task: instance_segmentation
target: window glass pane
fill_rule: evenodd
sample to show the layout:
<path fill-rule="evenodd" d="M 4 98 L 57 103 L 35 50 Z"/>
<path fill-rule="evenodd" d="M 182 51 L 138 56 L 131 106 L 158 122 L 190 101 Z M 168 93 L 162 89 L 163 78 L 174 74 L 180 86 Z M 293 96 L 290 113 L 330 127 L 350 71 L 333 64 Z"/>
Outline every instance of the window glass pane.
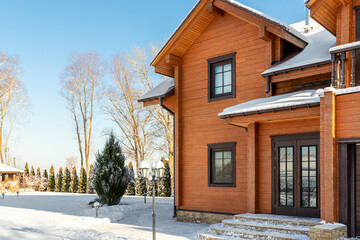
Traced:
<path fill-rule="evenodd" d="M 292 162 L 288 162 L 287 165 L 287 170 L 288 172 L 292 172 L 293 168 L 293 163 Z"/>
<path fill-rule="evenodd" d="M 293 191 L 288 191 L 287 194 L 287 206 L 293 206 Z"/>
<path fill-rule="evenodd" d="M 215 153 L 215 159 L 222 159 L 223 157 L 223 152 L 218 152 L 220 151 L 216 152 Z"/>
<path fill-rule="evenodd" d="M 287 148 L 282 147 L 280 149 L 279 147 L 280 157 L 280 162 L 285 161 L 286 161 L 285 153 L 285 149 Z"/>
<path fill-rule="evenodd" d="M 227 85 L 231 85 L 231 72 L 229 71 L 230 72 L 225 72 L 224 75 L 224 83 L 222 83 L 226 86 Z"/>
<path fill-rule="evenodd" d="M 310 149 L 310 161 L 316 161 L 316 146 L 311 146 L 309 147 Z"/>
<path fill-rule="evenodd" d="M 315 187 L 310 193 L 310 207 L 317 207 L 317 198 L 316 200 L 317 196 L 316 189 Z"/>
<path fill-rule="evenodd" d="M 221 87 L 216 87 L 215 90 L 215 94 L 219 94 L 223 93 L 223 88 Z"/>
<path fill-rule="evenodd" d="M 223 69 L 224 73 L 226 71 L 230 71 L 231 69 L 231 64 L 230 63 L 225 65 L 224 66 L 224 71 Z"/>
<path fill-rule="evenodd" d="M 280 176 L 285 176 L 286 170 L 286 162 L 280 162 Z"/>
<path fill-rule="evenodd" d="M 308 162 L 306 161 L 304 162 L 302 162 L 302 169 L 304 170 L 308 170 Z"/>
<path fill-rule="evenodd" d="M 316 168 L 316 162 L 310 162 L 310 169 L 308 170 L 314 170 L 315 172 Z"/>
<path fill-rule="evenodd" d="M 288 162 L 292 162 L 293 160 L 293 147 L 287 147 L 287 160 Z"/>
<path fill-rule="evenodd" d="M 286 204 L 286 192 L 280 192 L 279 199 L 280 197 L 280 206 L 285 206 Z"/>
<path fill-rule="evenodd" d="M 231 159 L 231 151 L 226 151 L 222 154 L 224 154 L 224 158 L 228 158 Z"/>
<path fill-rule="evenodd" d="M 222 73 L 217 73 L 219 74 L 215 74 L 215 87 L 219 87 L 223 86 L 223 82 Z"/>
<path fill-rule="evenodd" d="M 302 161 L 308 161 L 308 148 L 306 145 L 305 147 L 301 147 L 302 157 Z"/>
<path fill-rule="evenodd" d="M 309 207 L 308 194 L 307 190 L 306 192 L 302 192 L 301 196 L 302 195 L 301 201 L 302 200 L 301 206 L 304 207 Z"/>
<path fill-rule="evenodd" d="M 215 183 L 217 182 L 221 182 L 222 180 L 222 163 L 223 165 L 222 159 L 215 159 L 215 174 L 214 179 L 213 177 Z"/>
<path fill-rule="evenodd" d="M 215 73 L 218 73 L 223 71 L 223 67 L 221 64 L 220 66 L 216 66 L 215 69 Z"/>
<path fill-rule="evenodd" d="M 222 92 L 227 93 L 232 91 L 231 88 L 231 84 L 230 86 L 226 86 L 224 87 L 224 91 Z"/>
<path fill-rule="evenodd" d="M 232 181 L 232 168 L 231 159 L 224 159 L 224 163 L 223 178 L 224 182 L 226 182 L 231 183 Z"/>
<path fill-rule="evenodd" d="M 280 191 L 285 191 L 286 189 L 286 177 L 280 177 Z"/>

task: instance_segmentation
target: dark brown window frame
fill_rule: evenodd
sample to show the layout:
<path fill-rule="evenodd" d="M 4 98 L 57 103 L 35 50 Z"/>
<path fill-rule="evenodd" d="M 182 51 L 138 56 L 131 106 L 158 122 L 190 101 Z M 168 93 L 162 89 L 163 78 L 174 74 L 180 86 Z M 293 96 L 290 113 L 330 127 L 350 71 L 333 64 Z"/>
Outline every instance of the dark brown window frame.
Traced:
<path fill-rule="evenodd" d="M 221 56 L 213 58 L 207 60 L 208 64 L 208 102 L 226 99 L 233 98 L 237 97 L 236 96 L 236 62 L 235 60 L 236 52 L 235 52 Z M 215 95 L 215 81 L 214 66 L 222 63 L 229 62 L 231 63 L 231 81 L 232 91 L 228 93 L 219 94 Z"/>
<path fill-rule="evenodd" d="M 208 144 L 208 186 L 211 187 L 236 187 L 236 142 L 227 142 L 225 143 L 218 143 Z M 213 154 L 211 153 L 215 150 L 216 151 L 231 151 L 232 174 L 232 182 L 230 183 L 212 183 L 212 158 Z"/>

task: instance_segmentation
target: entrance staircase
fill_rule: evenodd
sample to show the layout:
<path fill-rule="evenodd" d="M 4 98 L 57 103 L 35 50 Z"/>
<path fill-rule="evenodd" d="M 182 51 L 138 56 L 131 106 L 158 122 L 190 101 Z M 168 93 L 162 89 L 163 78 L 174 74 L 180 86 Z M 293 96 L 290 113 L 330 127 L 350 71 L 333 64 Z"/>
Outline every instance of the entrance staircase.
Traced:
<path fill-rule="evenodd" d="M 233 219 L 228 219 L 221 221 L 223 223 L 211 225 L 208 232 L 202 232 L 198 233 L 198 238 L 205 240 L 228 240 L 251 239 L 282 239 L 280 240 L 289 239 L 309 239 L 309 228 L 313 226 L 320 225 L 320 219 L 316 218 L 311 218 L 295 217 L 275 215 L 265 214 L 246 214 L 235 215 Z"/>

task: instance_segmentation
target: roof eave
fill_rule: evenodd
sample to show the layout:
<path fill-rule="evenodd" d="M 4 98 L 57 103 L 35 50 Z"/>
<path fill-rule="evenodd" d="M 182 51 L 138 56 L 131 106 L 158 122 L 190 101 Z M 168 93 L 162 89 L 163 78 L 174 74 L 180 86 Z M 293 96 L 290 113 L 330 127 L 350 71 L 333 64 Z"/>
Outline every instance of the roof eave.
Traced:
<path fill-rule="evenodd" d="M 300 108 L 308 108 L 313 107 L 320 106 L 320 102 L 317 102 L 313 103 L 303 104 L 286 107 L 282 107 L 267 109 L 263 110 L 255 111 L 244 112 L 231 114 L 219 115 L 220 118 L 223 119 L 236 117 L 252 115 L 266 113 L 282 111 L 288 110 L 292 110 Z"/>

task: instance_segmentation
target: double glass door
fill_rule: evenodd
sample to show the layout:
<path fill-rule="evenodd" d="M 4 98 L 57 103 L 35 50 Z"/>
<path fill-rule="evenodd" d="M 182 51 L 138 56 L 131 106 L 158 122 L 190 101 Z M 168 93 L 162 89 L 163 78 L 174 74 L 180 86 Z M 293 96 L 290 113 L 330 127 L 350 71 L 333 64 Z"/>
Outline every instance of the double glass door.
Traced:
<path fill-rule="evenodd" d="M 319 209 L 319 139 L 313 138 L 319 135 L 317 134 L 295 135 L 273 137 L 273 202 L 273 213 L 283 215 L 314 217 L 319 217 L 320 212 Z"/>

